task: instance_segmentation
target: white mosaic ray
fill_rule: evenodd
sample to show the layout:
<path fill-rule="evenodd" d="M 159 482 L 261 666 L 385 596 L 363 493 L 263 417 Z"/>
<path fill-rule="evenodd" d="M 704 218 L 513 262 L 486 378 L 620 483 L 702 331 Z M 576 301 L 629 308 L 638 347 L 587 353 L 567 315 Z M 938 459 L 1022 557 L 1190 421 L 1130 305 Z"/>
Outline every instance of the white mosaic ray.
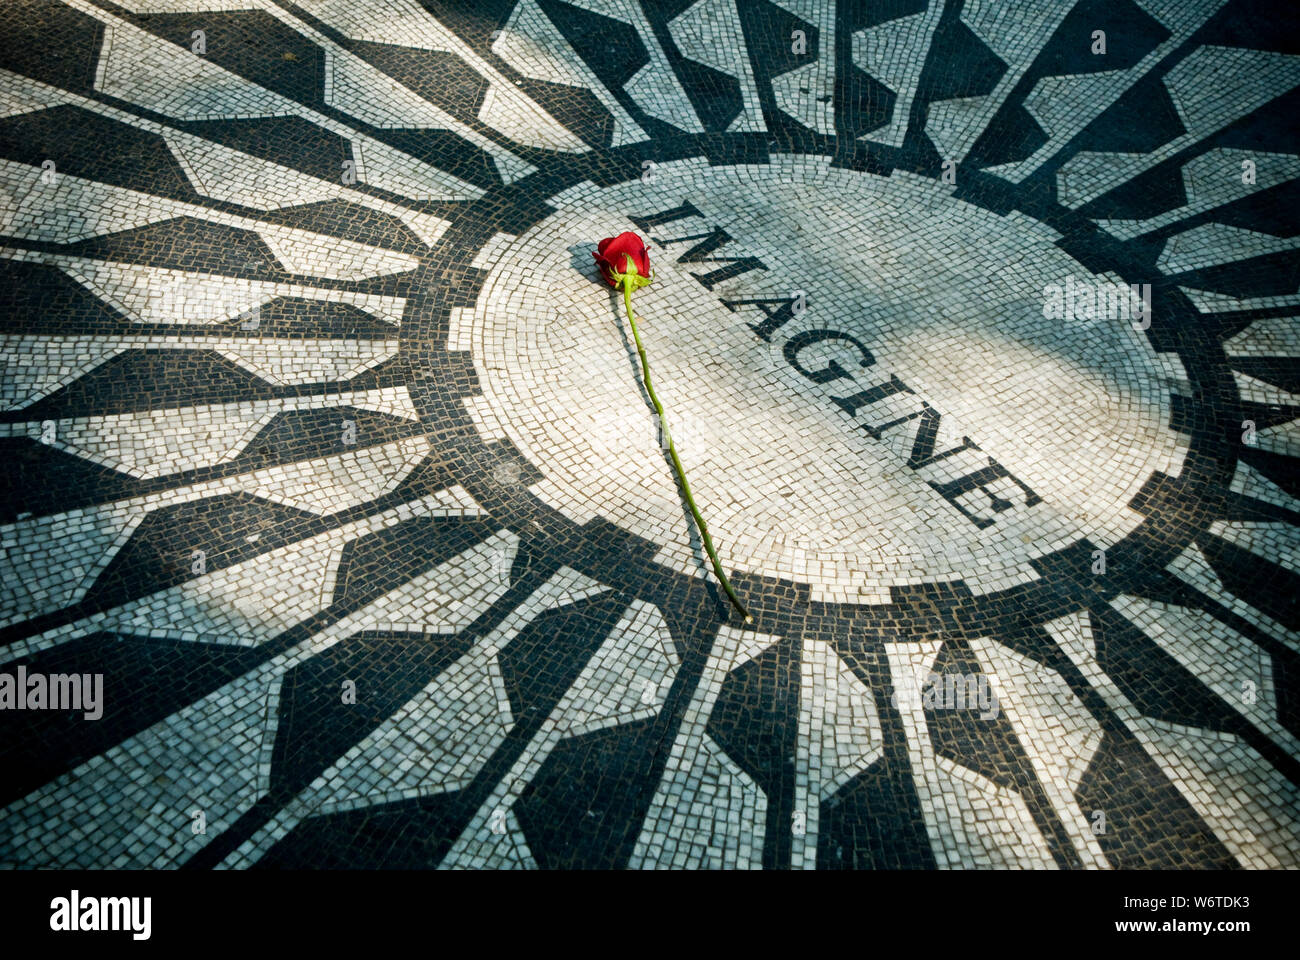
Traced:
<path fill-rule="evenodd" d="M 1133 0 L 1137 5 L 1168 29 L 1172 35 L 1130 69 L 1090 74 L 1042 77 L 1025 99 L 1024 106 L 1049 138 L 1028 158 L 983 169 L 1018 184 L 1061 149 L 1078 133 L 1114 103 L 1123 93 L 1185 41 L 1225 4 L 1228 0 Z"/>
<path fill-rule="evenodd" d="M 896 96 L 891 119 L 886 126 L 859 138 L 896 146 L 902 145 L 908 128 L 911 108 L 922 71 L 944 6 L 941 0 L 931 0 L 924 11 L 892 20 L 854 33 L 852 37 L 852 58 L 855 65 L 891 89 Z"/>
<path fill-rule="evenodd" d="M 1300 756 L 1300 741 L 1277 720 L 1277 694 L 1274 688 L 1272 658 L 1256 643 L 1202 611 L 1154 602 L 1122 594 L 1111 601 L 1112 605 L 1219 697 L 1295 758 Z M 1245 695 L 1245 684 L 1251 684 L 1250 695 Z"/>
<path fill-rule="evenodd" d="M 306 817 L 457 790 L 469 782 L 500 745 L 514 720 L 497 659 L 500 650 L 541 613 L 609 589 L 575 571 L 563 567 L 499 625 L 384 722 L 345 753 L 222 863 L 223 868 L 238 868 L 255 862 Z M 471 570 L 485 569 L 503 548 L 512 559 L 518 549 L 518 538 L 504 531 L 464 555 Z M 404 596 L 419 605 L 421 593 L 434 583 L 457 581 L 435 571 L 402 589 Z M 478 616 L 510 587 L 506 580 L 494 577 L 474 607 Z M 324 632 L 336 640 L 349 635 L 371 617 L 364 611 Z M 418 617 L 400 605 L 392 615 Z"/>
<path fill-rule="evenodd" d="M 68 244 L 95 236 L 120 232 L 167 220 L 187 216 L 258 233 L 288 271 L 327 278 L 355 280 L 412 270 L 420 261 L 406 254 L 248 218 L 64 174 L 56 174 L 53 184 L 43 184 L 39 167 L 0 160 L 0 185 L 23 200 L 5 228 L 7 235 L 23 239 Z"/>
<path fill-rule="evenodd" d="M 1182 167 L 1181 174 L 1188 200 L 1187 204 L 1145 220 L 1099 220 L 1098 224 L 1114 236 L 1127 240 L 1191 217 L 1199 213 L 1227 204 L 1261 190 L 1268 189 L 1300 176 L 1300 157 L 1289 154 L 1266 153 L 1230 148 L 1214 148 L 1194 158 Z M 1243 184 L 1243 160 L 1255 163 L 1255 184 Z"/>
<path fill-rule="evenodd" d="M 411 517 L 455 514 L 433 496 L 337 527 L 302 541 L 272 550 L 239 564 L 202 574 L 182 583 L 21 641 L 14 650 L 18 656 L 27 656 L 91 632 L 111 630 L 143 636 L 250 647 L 258 646 L 331 605 L 337 564 L 346 543 Z M 451 605 L 449 616 L 464 616 L 453 588 L 450 602 L 443 593 L 432 593 L 427 603 Z M 478 582 L 483 582 L 489 575 L 484 571 Z"/>
<path fill-rule="evenodd" d="M 616 147 L 646 140 L 647 136 L 584 62 L 575 55 L 566 40 L 534 0 L 519 0 L 491 48 L 493 53 L 524 76 L 553 83 L 588 89 L 612 115 L 614 124 L 612 146 Z"/>
<path fill-rule="evenodd" d="M 771 82 L 772 92 L 779 108 L 802 124 L 822 134 L 831 135 L 835 134 L 834 115 L 835 5 L 813 0 L 780 0 L 777 4 L 818 29 L 817 59 L 803 66 L 774 77 Z"/>
<path fill-rule="evenodd" d="M 1092 830 L 1092 825 L 1075 799 L 1080 783 L 1103 739 L 1104 731 L 1059 674 L 986 637 L 972 638 L 971 646 L 985 668 L 1003 714 L 1007 717 L 1027 755 L 1036 776 L 1085 867 L 1105 870 L 1110 865 Z"/>
<path fill-rule="evenodd" d="M 1275 357 L 1300 355 L 1300 325 L 1295 317 L 1271 317 L 1254 321 L 1248 327 L 1224 342 L 1224 349 L 1230 357 Z"/>
<path fill-rule="evenodd" d="M 354 189 L 320 179 L 276 163 L 168 128 L 162 135 L 197 192 L 214 199 L 264 210 L 334 199 L 340 199 L 364 205 L 396 217 L 404 223 L 426 244 L 432 246 L 447 228 L 449 221 L 371 197 Z M 480 196 L 484 191 L 465 185 L 464 189 L 449 190 L 440 198 L 457 199 Z"/>
<path fill-rule="evenodd" d="M 0 69 L 0 117 L 6 118 L 45 109 L 67 103 L 74 102 L 77 98 L 73 95 L 52 87 L 30 80 L 24 76 Z"/>
<path fill-rule="evenodd" d="M 1169 565 L 1169 571 L 1211 599 L 1223 605 L 1243 619 L 1283 642 L 1287 642 L 1286 628 L 1252 606 L 1226 588 L 1199 548 L 1193 544 L 1184 549 Z M 1289 644 L 1300 653 L 1300 643 L 1293 639 Z"/>
<path fill-rule="evenodd" d="M 1300 248 L 1300 237 L 1278 237 L 1212 221 L 1171 237 L 1157 261 L 1157 268 L 1167 274 L 1186 272 Z"/>
<path fill-rule="evenodd" d="M 794 811 L 804 814 L 802 824 L 792 824 L 792 868 L 797 869 L 816 869 L 820 805 L 882 756 L 883 737 L 872 693 L 826 642 L 806 637 L 803 644 L 800 674 L 798 737 L 796 742 Z"/>
<path fill-rule="evenodd" d="M 72 605 L 80 600 L 111 559 L 127 541 L 145 514 L 139 505 L 128 502 L 90 507 L 17 522 L 0 527 L 0 626 L 16 623 L 43 613 Z"/>
<path fill-rule="evenodd" d="M 311 638 L 28 795 L 0 813 L 14 828 L 14 850 L 22 862 L 48 866 L 94 868 L 159 868 L 177 866 L 230 826 L 257 801 L 269 785 L 270 751 L 274 743 L 280 681 L 284 674 L 365 625 L 359 614 Z M 454 630 L 464 625 L 464 611 L 451 622 L 441 622 L 436 600 L 424 597 L 421 602 L 435 629 Z M 410 514 L 409 507 L 353 526 L 356 535 L 382 527 L 384 518 Z M 192 812 L 200 809 L 206 817 L 206 833 L 192 834 Z"/>
<path fill-rule="evenodd" d="M 1230 852 L 1247 869 L 1300 869 L 1300 789 L 1244 742 L 1232 734 L 1183 727 L 1150 718 L 1142 718 L 1131 725 L 1142 732 L 1143 745 Z"/>
<path fill-rule="evenodd" d="M 264 241 L 289 273 L 332 279 L 357 281 L 368 278 L 412 271 L 419 266 L 419 259 L 410 255 L 333 237 L 326 241 L 318 235 L 287 227 L 264 225 L 258 231 Z"/>
<path fill-rule="evenodd" d="M 898 697 L 899 710 L 906 732 L 914 782 L 937 866 L 941 869 L 1056 869 L 1056 863 L 1022 796 L 936 754 L 930 736 L 922 697 Z M 886 649 L 895 689 L 922 690 L 943 643 L 938 640 L 913 645 L 887 644 Z"/>
<path fill-rule="evenodd" d="M 1257 751 L 1234 736 L 1205 730 L 1194 730 L 1142 716 L 1097 663 L 1094 639 L 1086 612 L 1075 612 L 1045 625 L 1091 686 L 1126 725 L 1186 799 L 1209 824 L 1220 841 L 1245 865 L 1295 862 L 1295 816 L 1294 785 L 1281 786 L 1285 781 Z M 1274 837 L 1284 831 L 1288 841 L 1281 845 L 1271 839 L 1262 844 L 1251 842 L 1254 836 Z"/>
<path fill-rule="evenodd" d="M 1232 375 L 1242 400 L 1258 403 L 1291 406 L 1300 405 L 1300 395 L 1235 370 Z"/>
<path fill-rule="evenodd" d="M 361 448 L 333 455 L 260 470 L 234 480 L 237 488 L 272 501 L 321 515 L 328 515 L 378 499 L 396 489 L 427 457 L 431 449 L 425 437 L 415 436 L 377 446 Z M 466 495 L 444 504 L 449 512 L 436 512 L 430 515 L 473 515 L 478 512 Z"/>
<path fill-rule="evenodd" d="M 1192 51 L 1162 78 L 1187 132 L 1145 154 L 1079 153 L 1062 166 L 1057 175 L 1058 197 L 1064 205 L 1077 208 L 1164 161 L 1292 89 L 1300 80 L 1300 57 L 1242 48 L 1203 46 Z"/>
<path fill-rule="evenodd" d="M 139 411 L 132 413 L 57 419 L 53 447 L 142 479 L 169 475 L 236 460 L 246 446 L 279 414 L 295 410 L 330 409 L 342 404 L 417 420 L 405 386 L 332 395 L 306 396 Z M 14 424 L 0 424 L 0 436 L 26 436 L 40 441 L 46 420 Z M 339 443 L 343 444 L 341 414 Z"/>
<path fill-rule="evenodd" d="M 0 817 L 12 828 L 14 860 L 33 867 L 92 869 L 168 868 L 179 865 L 228 828 L 257 801 L 264 739 L 273 737 L 266 711 L 271 686 L 277 676 L 297 662 L 300 645 L 104 752 L 0 811 Z M 192 827 L 196 810 L 205 816 L 205 834 L 194 834 Z"/>
<path fill-rule="evenodd" d="M 454 177 L 358 131 L 344 123 L 289 100 L 154 35 L 81 0 L 65 0 L 70 6 L 107 24 L 97 74 L 96 89 L 179 120 L 238 119 L 266 116 L 297 116 L 351 141 L 357 158 L 357 176 L 360 181 L 419 200 L 459 197 L 473 198 L 483 193 Z M 275 6 L 261 7 L 299 30 L 301 25 Z M 363 163 L 359 155 L 364 151 L 370 164 Z M 399 189 L 404 184 L 415 189 Z"/>
<path fill-rule="evenodd" d="M 679 662 L 666 622 L 657 607 L 635 599 L 506 775 L 476 813 L 439 866 L 445 869 L 481 869 L 493 866 L 504 849 L 516 849 L 515 841 L 502 840 L 503 817 L 514 819 L 513 804 L 536 775 L 555 747 L 564 739 L 614 725 L 652 717 L 662 709 L 665 695 L 675 678 Z"/>
<path fill-rule="evenodd" d="M 1177 288 L 1187 295 L 1201 312 L 1214 313 L 1288 306 L 1300 306 L 1300 295 L 1292 294 L 1246 298 L 1239 298 L 1204 290 L 1181 286 Z M 1255 321 L 1250 330 L 1260 323 L 1274 323 L 1295 326 L 1293 317 Z"/>
<path fill-rule="evenodd" d="M 405 298 L 329 289 L 290 283 L 274 283 L 120 262 L 100 260 L 0 247 L 0 257 L 58 267 L 101 299 L 134 320 L 145 323 L 184 324 L 208 324 L 236 318 L 278 298 L 287 297 L 338 302 L 355 307 L 397 327 L 406 307 Z"/>
<path fill-rule="evenodd" d="M 1070 11 L 1072 4 L 1054 0 L 1022 0 L 1013 4 L 1000 0 L 968 0 L 962 7 L 961 19 L 1007 66 L 992 92 L 986 95 L 933 102 L 929 105 L 926 133 L 945 160 L 961 161 L 1003 104 L 1006 98 L 1030 67 L 1041 49 Z"/>
<path fill-rule="evenodd" d="M 17 622 L 39 612 L 66 607 L 80 600 L 151 509 L 240 491 L 323 516 L 377 499 L 400 483 L 428 455 L 428 443 L 420 436 L 376 447 L 359 450 L 115 502 L 15 522 L 0 528 L 0 569 L 4 574 L 0 597 L 0 625 Z M 480 509 L 459 486 L 441 491 L 422 502 L 422 513 L 431 516 L 475 517 Z M 18 642 L 28 654 L 76 635 L 57 631 L 40 639 Z"/>
<path fill-rule="evenodd" d="M 268 209 L 298 204 L 330 187 L 340 197 L 401 218 L 424 242 L 432 244 L 447 226 L 446 221 L 341 185 L 336 185 L 202 138 L 89 98 L 74 95 L 10 71 L 0 70 L 0 85 L 26 99 L 54 105 L 65 102 L 164 138 L 197 191 L 213 198 Z M 364 142 L 385 164 L 373 164 L 369 178 L 360 160 L 357 165 L 358 179 L 417 200 L 478 199 L 485 191 L 351 130 L 346 126 L 310 112 L 298 111 L 299 116 L 309 116 L 319 125 L 350 140 L 357 157 Z M 400 183 L 407 189 L 393 189 Z"/>
<path fill-rule="evenodd" d="M 1275 426 L 1259 429 L 1255 436 L 1254 445 L 1269 451 L 1292 457 L 1300 457 L 1300 419 L 1293 419 L 1300 415 L 1300 408 L 1290 407 L 1292 420 Z"/>
<path fill-rule="evenodd" d="M 184 47 L 150 33 L 81 0 L 64 0 L 70 6 L 106 24 L 97 67 L 95 88 L 98 92 L 145 107 L 157 113 L 183 120 L 204 120 L 298 115 L 302 109 L 298 104 L 232 72 Z"/>
<path fill-rule="evenodd" d="M 753 75 L 735 0 L 699 0 L 668 23 L 668 28 L 674 42 L 683 56 L 736 78 L 739 82 L 743 106 L 742 111 L 730 125 L 727 132 L 762 132 L 766 130 L 756 81 Z"/>
<path fill-rule="evenodd" d="M 689 133 L 701 133 L 704 128 L 676 77 L 646 18 L 638 0 L 568 0 L 574 6 L 633 26 L 649 56 L 648 63 L 625 83 L 624 90 L 647 114 Z"/>
<path fill-rule="evenodd" d="M 360 40 L 453 54 L 483 79 L 487 88 L 478 119 L 516 142 L 533 147 L 569 152 L 580 152 L 587 149 L 585 144 L 522 92 L 451 30 L 412 0 L 325 0 L 311 6 L 311 14 L 349 37 Z"/>
<path fill-rule="evenodd" d="M 722 627 L 719 631 L 672 748 L 663 777 L 648 812 L 628 866 L 633 869 L 754 869 L 761 868 L 768 798 L 758 786 L 704 731 L 727 674 L 754 658 L 780 638 Z"/>
<path fill-rule="evenodd" d="M 307 384 L 347 380 L 393 357 L 399 348 L 399 340 L 365 340 L 287 339 L 248 337 L 198 336 L 185 338 L 137 336 L 86 337 L 0 336 L 0 353 L 10 357 L 0 387 L 0 409 L 19 409 L 29 405 L 84 376 L 113 357 L 130 350 L 158 350 L 175 349 L 213 351 L 266 382 L 277 385 Z"/>
<path fill-rule="evenodd" d="M 439 869 L 470 869 L 474 870 L 531 869 L 538 868 L 513 810 L 506 810 L 499 814 L 491 814 L 495 818 L 488 824 L 481 840 L 476 836 L 476 844 L 473 854 L 463 853 L 454 847 L 439 865 Z"/>
<path fill-rule="evenodd" d="M 1239 461 L 1230 488 L 1234 492 L 1292 510 L 1300 511 L 1300 498 L 1293 497 L 1244 461 Z"/>

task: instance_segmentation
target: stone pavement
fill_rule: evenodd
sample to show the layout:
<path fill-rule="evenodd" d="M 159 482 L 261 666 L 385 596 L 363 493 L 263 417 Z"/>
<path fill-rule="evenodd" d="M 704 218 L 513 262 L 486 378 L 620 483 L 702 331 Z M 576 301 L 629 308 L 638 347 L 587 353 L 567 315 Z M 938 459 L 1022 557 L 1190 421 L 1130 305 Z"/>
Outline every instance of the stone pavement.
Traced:
<path fill-rule="evenodd" d="M 1294 6 L 1241 0 L 8 0 L 0 15 L 0 866 L 198 868 L 1295 868 L 1300 866 L 1300 38 Z M 598 280 L 590 254 L 599 240 L 629 229 L 647 238 L 656 279 L 633 300 L 669 428 L 726 568 L 757 622 L 743 624 L 717 586 L 672 471 L 617 294 Z"/>

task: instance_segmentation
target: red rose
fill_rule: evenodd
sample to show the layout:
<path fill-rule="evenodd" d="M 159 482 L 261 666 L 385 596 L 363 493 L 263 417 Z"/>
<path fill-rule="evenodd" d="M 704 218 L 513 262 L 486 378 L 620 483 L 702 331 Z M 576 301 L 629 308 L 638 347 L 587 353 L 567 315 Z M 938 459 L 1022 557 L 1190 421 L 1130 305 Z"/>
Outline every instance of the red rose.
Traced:
<path fill-rule="evenodd" d="M 611 286 L 619 286 L 614 274 L 627 274 L 629 257 L 639 276 L 650 278 L 650 266 L 647 247 L 635 232 L 625 232 L 614 238 L 607 238 L 600 241 L 597 250 L 592 254 L 602 274 Z"/>

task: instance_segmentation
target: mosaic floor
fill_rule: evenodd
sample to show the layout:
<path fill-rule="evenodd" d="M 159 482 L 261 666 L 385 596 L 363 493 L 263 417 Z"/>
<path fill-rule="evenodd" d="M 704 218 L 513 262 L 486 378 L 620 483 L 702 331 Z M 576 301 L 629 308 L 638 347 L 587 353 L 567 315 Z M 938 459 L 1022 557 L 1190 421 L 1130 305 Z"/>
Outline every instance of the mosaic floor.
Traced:
<path fill-rule="evenodd" d="M 0 865 L 13 867 L 284 868 L 1300 868 L 1300 11 L 1253 0 L 5 0 L 0 12 Z M 670 430 L 732 582 L 756 618 L 747 626 L 719 590 L 675 480 L 616 292 L 599 281 L 590 255 L 599 240 L 631 229 L 647 238 L 657 276 L 633 301 Z"/>

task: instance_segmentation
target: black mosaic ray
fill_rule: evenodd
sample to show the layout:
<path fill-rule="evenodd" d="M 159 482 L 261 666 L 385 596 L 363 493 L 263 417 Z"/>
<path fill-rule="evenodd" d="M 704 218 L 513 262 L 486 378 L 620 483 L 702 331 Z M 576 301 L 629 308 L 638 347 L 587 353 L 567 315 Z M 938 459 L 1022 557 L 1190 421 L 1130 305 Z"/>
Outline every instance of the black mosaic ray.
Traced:
<path fill-rule="evenodd" d="M 179 129 L 250 155 L 271 161 L 329 182 L 338 182 L 344 161 L 355 159 L 350 141 L 336 133 L 316 125 L 300 116 L 201 121 L 177 123 Z"/>
<path fill-rule="evenodd" d="M 787 133 L 793 128 L 803 129 L 797 121 L 779 109 L 770 85 L 775 77 L 818 60 L 820 55 L 820 32 L 815 25 L 766 0 L 737 0 L 737 9 L 767 128 L 774 133 Z M 807 46 L 803 53 L 795 53 L 791 38 L 795 30 L 803 31 Z"/>
<path fill-rule="evenodd" d="M 37 440 L 25 438 L 0 438 L 0 454 L 9 472 L 7 485 L 0 486 L 0 522 L 13 523 L 19 516 L 40 515 L 57 512 L 70 506 L 96 502 L 96 492 L 116 488 L 124 489 L 138 483 L 136 478 L 61 450 Z"/>
<path fill-rule="evenodd" d="M 239 459 L 252 461 L 248 466 L 302 461 L 348 452 L 358 447 L 373 446 L 394 442 L 417 434 L 420 430 L 419 425 L 410 420 L 378 411 L 344 405 L 322 409 L 287 411 L 276 415 L 241 451 Z M 350 425 L 346 440 L 344 423 Z"/>
<path fill-rule="evenodd" d="M 387 415 L 343 406 L 315 411 L 295 411 L 282 417 L 298 414 L 319 416 L 328 426 L 316 437 L 295 437 L 292 443 L 251 442 L 233 460 L 146 481 L 32 439 L 0 439 L 0 450 L 9 450 L 17 480 L 0 505 L 0 520 L 26 513 L 38 516 L 77 509 L 84 506 L 143 496 L 148 493 L 342 452 L 360 450 L 420 433 L 419 425 L 410 421 L 393 422 Z M 355 445 L 342 444 L 341 420 L 360 417 L 387 419 L 371 420 L 379 429 L 359 428 Z M 21 482 L 23 477 L 30 477 L 30 482 Z"/>
<path fill-rule="evenodd" d="M 63 105 L 0 119 L 0 157 L 39 168 L 47 160 L 53 160 L 59 173 L 185 202 L 195 202 L 200 199 L 162 137 L 77 106 Z"/>
<path fill-rule="evenodd" d="M 1291 630 L 1300 630 L 1300 575 L 1267 558 L 1247 550 L 1227 540 L 1209 533 L 1203 533 L 1195 542 L 1221 581 L 1232 593 Z"/>
<path fill-rule="evenodd" d="M 706 130 L 725 131 L 743 110 L 743 101 L 740 82 L 737 78 L 682 55 L 669 28 L 670 21 L 690 5 L 684 1 L 670 4 L 647 4 L 643 8 L 656 40 L 665 55 L 701 123 Z"/>
<path fill-rule="evenodd" d="M 564 740 L 554 748 L 513 809 L 535 860 L 543 869 L 607 869 L 625 865 L 634 850 L 639 825 L 653 798 L 655 782 L 652 774 L 671 746 L 663 741 L 663 724 L 655 718 L 622 724 Z"/>
<path fill-rule="evenodd" d="M 141 227 L 63 245 L 39 245 L 43 248 L 66 255 L 170 269 L 284 283 L 291 279 L 265 242 L 255 232 L 183 216 L 163 220 Z"/>
<path fill-rule="evenodd" d="M 606 869 L 626 866 L 634 851 L 685 713 L 699 682 L 714 638 L 710 626 L 697 615 L 716 606 L 692 583 L 690 596 L 656 597 L 678 650 L 681 666 L 658 714 L 654 718 L 620 725 L 562 741 L 553 749 L 512 808 L 538 865 L 570 869 Z"/>
<path fill-rule="evenodd" d="M 225 568 L 293 542 L 304 522 L 315 521 L 315 515 L 240 492 L 158 507 L 146 515 L 87 592 L 81 605 L 91 609 L 106 609 L 194 578 L 192 552 L 199 549 L 205 554 L 204 567 L 209 572 Z"/>
<path fill-rule="evenodd" d="M 1296 24 L 1296 10 L 1291 4 L 1279 4 L 1265 0 L 1229 0 L 1220 11 L 1199 30 L 1193 39 L 1207 44 L 1267 50 L 1288 54 L 1300 54 L 1300 40 L 1294 28 Z"/>
<path fill-rule="evenodd" d="M 979 706 L 966 701 L 965 707 L 958 706 L 955 697 L 952 703 L 944 701 L 942 709 L 927 710 L 926 722 L 935 753 L 974 771 L 1003 787 L 1020 794 L 1058 866 L 1076 868 L 1081 865 L 1070 839 L 1032 770 L 1029 760 L 1006 714 L 1000 711 L 994 716 L 986 716 Z M 950 639 L 945 641 L 931 667 L 931 674 L 940 677 L 938 690 L 945 690 L 950 678 L 965 691 L 969 690 L 967 678 L 985 675 L 983 667 L 967 643 Z"/>
<path fill-rule="evenodd" d="M 266 213 L 258 212 L 259 219 L 305 231 L 331 235 L 343 240 L 416 256 L 426 253 L 429 247 L 405 224 L 391 214 L 369 208 L 348 200 L 330 200 Z"/>
<path fill-rule="evenodd" d="M 985 95 L 991 92 L 1008 67 L 959 19 L 960 4 L 946 4 L 931 42 L 930 52 L 917 84 L 905 146 L 918 147 L 924 126 L 923 120 L 929 104 L 936 101 Z"/>
<path fill-rule="evenodd" d="M 1096 219 L 1136 220 L 1147 219 L 1185 205 L 1188 201 L 1181 165 L 1184 159 L 1180 156 L 1160 164 L 1080 207 L 1080 212 L 1085 216 Z M 1160 245 L 1152 250 L 1152 260 L 1160 251 Z"/>
<path fill-rule="evenodd" d="M 1278 253 L 1240 260 L 1218 266 L 1202 268 L 1173 275 L 1173 279 L 1182 285 L 1239 298 L 1281 296 L 1295 293 L 1300 287 L 1300 252 L 1286 251 Z"/>
<path fill-rule="evenodd" d="M 227 402 L 232 396 L 247 400 L 268 399 L 275 395 L 275 388 L 213 350 L 168 349 L 131 349 L 111 357 L 72 383 L 62 387 L 28 407 L 5 415 L 5 419 L 22 421 L 122 414 L 138 411 Z"/>
<path fill-rule="evenodd" d="M 262 659 L 262 653 L 245 647 L 110 633 L 96 632 L 0 665 L 5 672 L 13 672 L 21 663 L 29 674 L 103 674 L 102 717 L 87 720 L 84 710 L 65 712 L 0 712 L 0 758 L 8 774 L 0 783 L 0 806 L 11 802 L 198 700 L 247 672 Z"/>
<path fill-rule="evenodd" d="M 1163 74 L 1154 71 L 1145 75 L 1124 92 L 1119 98 L 1071 141 L 1070 148 L 1062 152 L 1050 163 L 1039 168 L 1034 177 L 1054 176 L 1054 169 L 1077 152 L 1149 152 L 1183 134 L 1185 130 L 1168 90 L 1161 78 Z"/>
<path fill-rule="evenodd" d="M 649 62 L 649 54 L 632 24 L 576 7 L 561 0 L 537 0 L 539 6 L 564 36 L 573 49 L 642 129 L 653 138 L 671 136 L 679 131 L 669 124 L 646 113 L 625 90 L 625 84 Z"/>
<path fill-rule="evenodd" d="M 0 67 L 80 95 L 92 95 L 95 78 L 97 54 L 103 34 L 103 26 L 95 19 L 57 0 L 13 0 L 0 6 L 0 23 L 5 42 L 0 45 Z"/>
<path fill-rule="evenodd" d="M 817 859 L 818 869 L 933 869 L 936 865 L 919 797 L 916 791 L 904 724 L 892 698 L 895 692 L 883 645 L 877 642 L 858 650 L 848 649 L 845 643 L 834 644 L 839 655 L 872 692 L 882 734 L 881 757 L 820 804 Z"/>
<path fill-rule="evenodd" d="M 416 517 L 350 541 L 344 548 L 336 573 L 334 602 L 357 606 L 373 601 L 387 592 L 466 551 L 490 537 L 497 528 L 490 520 L 437 517 Z"/>
<path fill-rule="evenodd" d="M 1229 361 L 1233 369 L 1252 377 L 1292 393 L 1300 393 L 1300 358 L 1275 356 L 1271 357 L 1234 357 Z"/>
<path fill-rule="evenodd" d="M 431 129 L 369 130 L 371 135 L 430 165 L 446 172 L 473 186 L 487 190 L 499 185 L 501 177 L 495 160 L 488 152 L 450 131 Z"/>
<path fill-rule="evenodd" d="M 270 795 L 283 804 L 319 774 L 413 698 L 469 648 L 460 636 L 436 634 L 407 634 L 364 631 L 339 642 L 286 673 L 280 688 L 278 723 L 272 757 Z"/>
<path fill-rule="evenodd" d="M 344 41 L 347 47 L 415 93 L 468 125 L 476 124 L 488 90 L 487 81 L 453 53 L 360 41 Z"/>
<path fill-rule="evenodd" d="M 1080 76 L 1110 71 L 1131 69 L 1172 35 L 1166 28 L 1131 0 L 1082 0 L 1073 5 L 1052 36 L 1039 52 L 1033 63 L 1012 89 L 989 125 L 974 143 L 963 162 L 969 166 L 988 166 L 1027 158 L 1047 140 L 1047 135 L 1024 107 L 1024 100 L 1043 78 L 1051 76 Z M 1106 35 L 1105 55 L 1092 53 L 1093 33 L 1098 29 Z"/>
<path fill-rule="evenodd" d="M 515 83 L 521 91 L 582 140 L 597 150 L 610 147 L 614 131 L 614 121 L 610 112 L 589 89 L 558 84 L 521 75 L 514 67 L 499 58 L 491 49 L 495 31 L 504 27 L 517 0 L 476 0 L 472 11 L 467 11 L 455 0 L 422 0 L 422 5 L 504 75 Z"/>
<path fill-rule="evenodd" d="M 1119 612 L 1111 608 L 1095 609 L 1089 613 L 1099 666 L 1141 713 L 1152 718 L 1184 726 L 1234 733 L 1244 733 L 1249 726 L 1233 708 L 1218 698 L 1182 665 Z"/>
<path fill-rule="evenodd" d="M 1114 869 L 1232 869 L 1239 865 L 1174 785 L 1170 783 L 1154 760 L 1133 739 L 1122 739 L 1108 731 L 1080 782 L 1075 796 L 1090 825 L 1102 826 L 1098 811 L 1104 816 L 1105 831 L 1093 834 Z"/>
<path fill-rule="evenodd" d="M 6 335 L 61 334 L 131 335 L 140 329 L 127 318 L 56 267 L 47 265 L 0 258 L 0 330 Z M 58 317 L 57 325 L 51 321 Z"/>
<path fill-rule="evenodd" d="M 463 821 L 473 814 L 462 791 L 308 818 L 281 839 L 254 865 L 254 869 L 319 869 L 323 870 L 364 869 L 416 870 L 433 868 L 445 853 L 446 844 L 439 839 L 448 833 L 447 824 Z"/>
<path fill-rule="evenodd" d="M 800 707 L 800 640 L 796 637 L 785 637 L 754 659 L 728 674 L 705 730 L 755 782 L 768 799 L 763 860 L 765 869 L 789 867 L 791 858 L 795 778 L 794 758 Z"/>
<path fill-rule="evenodd" d="M 117 9 L 118 15 L 157 36 L 160 43 L 171 43 L 187 51 L 192 48 L 194 31 L 203 30 L 205 37 L 206 52 L 202 55 L 206 60 L 271 91 L 316 109 L 323 108 L 324 51 L 306 37 L 264 10 L 224 11 L 209 10 L 197 13 L 162 13 L 137 15 Z"/>
<path fill-rule="evenodd" d="M 382 386 L 393 386 L 397 364 L 390 360 L 344 381 L 310 384 L 272 385 L 214 350 L 161 349 L 129 349 L 103 362 L 78 380 L 23 409 L 0 414 L 0 423 L 121 414 L 153 409 L 171 409 L 198 405 L 229 403 L 234 397 L 243 402 L 319 394 L 337 395 L 342 402 L 348 394 Z"/>

